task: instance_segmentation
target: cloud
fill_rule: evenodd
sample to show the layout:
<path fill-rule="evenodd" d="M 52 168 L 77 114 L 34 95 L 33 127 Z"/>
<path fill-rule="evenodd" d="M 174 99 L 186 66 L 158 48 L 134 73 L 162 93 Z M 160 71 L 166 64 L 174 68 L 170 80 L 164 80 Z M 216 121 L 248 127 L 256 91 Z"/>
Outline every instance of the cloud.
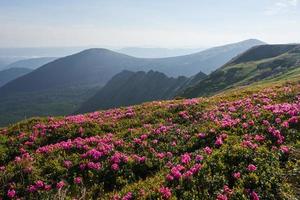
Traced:
<path fill-rule="evenodd" d="M 276 0 L 274 4 L 269 7 L 265 9 L 264 13 L 267 15 L 275 15 L 279 14 L 286 13 L 294 9 L 298 6 L 299 0 Z"/>

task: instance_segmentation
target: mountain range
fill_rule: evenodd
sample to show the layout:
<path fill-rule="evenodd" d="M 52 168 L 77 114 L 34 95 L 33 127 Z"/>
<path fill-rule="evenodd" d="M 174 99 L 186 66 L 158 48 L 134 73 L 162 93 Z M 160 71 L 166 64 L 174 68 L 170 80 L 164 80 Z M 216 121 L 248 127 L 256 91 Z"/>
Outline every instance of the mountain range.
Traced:
<path fill-rule="evenodd" d="M 177 92 L 183 89 L 186 85 L 189 79 L 182 76 L 177 78 L 167 77 L 164 73 L 154 71 L 144 72 L 138 72 L 124 71 L 114 76 L 99 92 L 98 92 L 90 99 L 84 103 L 78 111 L 78 113 L 89 112 L 102 109 L 113 108 L 138 104 L 149 101 L 157 100 L 172 99 Z M 202 77 L 203 78 L 207 76 L 203 73 L 201 73 Z M 198 76 L 200 79 L 200 74 Z"/>
<path fill-rule="evenodd" d="M 5 124 L 10 122 L 19 120 L 25 117 L 51 115 L 63 115 L 72 113 L 79 109 L 82 104 L 98 92 L 100 88 L 104 87 L 112 77 L 124 70 L 128 70 L 133 72 L 154 70 L 163 73 L 169 77 L 188 76 L 193 78 L 186 80 L 195 83 L 198 77 L 194 74 L 212 71 L 224 64 L 237 55 L 252 47 L 264 43 L 258 40 L 247 40 L 241 42 L 214 48 L 190 55 L 166 58 L 148 59 L 150 58 L 138 58 L 115 52 L 105 49 L 90 49 L 65 57 L 57 59 L 40 67 L 37 69 L 8 83 L 0 88 L 0 124 Z"/>
<path fill-rule="evenodd" d="M 233 87 L 247 85 L 252 83 L 275 78 L 279 76 L 282 78 L 294 70 L 298 70 L 300 66 L 300 44 L 282 44 L 280 45 L 262 45 L 254 47 L 242 54 L 234 58 L 229 62 L 212 73 L 210 75 L 193 86 L 188 88 L 179 95 L 185 97 L 193 97 L 210 95 Z M 296 71 L 294 71 L 293 75 L 297 75 Z"/>
<path fill-rule="evenodd" d="M 23 68 L 32 69 L 32 70 L 42 66 L 57 59 L 57 57 L 39 57 L 37 58 L 33 58 L 23 59 L 12 63 L 4 67 L 5 69 L 16 68 Z"/>

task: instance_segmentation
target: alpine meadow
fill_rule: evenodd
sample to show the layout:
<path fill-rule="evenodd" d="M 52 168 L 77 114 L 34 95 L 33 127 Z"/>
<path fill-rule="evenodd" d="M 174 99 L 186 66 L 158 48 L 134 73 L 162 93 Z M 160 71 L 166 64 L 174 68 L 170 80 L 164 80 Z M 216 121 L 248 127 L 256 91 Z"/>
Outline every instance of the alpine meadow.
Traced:
<path fill-rule="evenodd" d="M 224 1 L 181 0 L 149 1 L 127 0 L 73 0 L 44 0 L 1 0 L 0 6 L 0 200 L 48 200 L 52 199 L 63 200 L 289 200 L 300 200 L 300 38 L 300 0 Z"/>

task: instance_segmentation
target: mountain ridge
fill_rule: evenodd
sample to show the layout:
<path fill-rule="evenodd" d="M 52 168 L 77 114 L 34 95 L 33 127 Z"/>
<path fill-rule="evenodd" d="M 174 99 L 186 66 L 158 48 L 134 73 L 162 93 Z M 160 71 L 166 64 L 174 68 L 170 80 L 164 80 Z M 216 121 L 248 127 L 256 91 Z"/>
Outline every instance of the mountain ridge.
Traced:
<path fill-rule="evenodd" d="M 223 90 L 229 87 L 233 87 L 239 85 L 245 85 L 250 84 L 254 82 L 261 81 L 265 79 L 269 79 L 288 72 L 300 66 L 300 50 L 299 52 L 300 45 L 290 44 L 292 45 L 266 45 L 255 47 L 247 51 L 243 54 L 238 56 L 228 63 L 224 65 L 217 70 L 212 73 L 206 78 L 198 83 L 198 84 L 188 88 L 184 91 L 177 95 L 187 97 L 192 97 L 210 95 Z M 265 52 L 267 48 L 272 50 L 264 54 L 260 54 L 260 52 L 263 48 Z M 258 50 L 258 54 L 256 54 L 255 50 Z M 275 50 L 275 52 L 271 52 Z"/>
<path fill-rule="evenodd" d="M 170 99 L 175 95 L 180 88 L 184 85 L 188 78 L 182 76 L 177 78 L 168 77 L 163 73 L 151 70 L 147 72 L 142 71 L 133 72 L 126 70 L 121 72 L 116 75 L 99 91 L 90 99 L 84 103 L 81 107 L 76 113 L 90 112 L 95 110 L 113 108 L 138 104 L 143 103 L 148 101 Z"/>

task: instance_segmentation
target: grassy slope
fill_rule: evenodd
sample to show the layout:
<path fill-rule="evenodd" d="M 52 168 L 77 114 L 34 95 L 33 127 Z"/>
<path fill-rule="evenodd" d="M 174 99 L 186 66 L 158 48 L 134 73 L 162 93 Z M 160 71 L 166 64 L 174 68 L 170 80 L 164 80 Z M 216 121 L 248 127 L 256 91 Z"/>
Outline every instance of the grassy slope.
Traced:
<path fill-rule="evenodd" d="M 300 128 L 299 123 L 291 123 L 287 130 L 274 122 L 276 116 L 284 120 L 290 119 L 288 114 L 275 114 L 262 109 L 260 117 L 255 116 L 256 106 L 261 109 L 266 100 L 271 100 L 271 104 L 297 102 L 295 98 L 300 91 L 299 84 L 295 82 L 287 84 L 281 80 L 277 82 L 267 82 L 263 84 L 231 90 L 213 97 L 194 100 L 178 100 L 147 103 L 129 108 L 124 108 L 65 118 L 44 118 L 27 120 L 2 130 L 0 148 L 0 165 L 5 166 L 5 170 L 0 171 L 0 196 L 6 198 L 7 191 L 12 188 L 17 191 L 17 195 L 29 198 L 54 198 L 63 197 L 66 191 L 67 196 L 91 198 L 108 199 L 117 194 L 123 196 L 131 192 L 136 199 L 160 199 L 159 187 L 166 186 L 172 190 L 172 199 L 215 199 L 218 194 L 225 193 L 222 186 L 227 185 L 234 190 L 231 199 L 249 199 L 252 193 L 248 193 L 243 189 L 250 189 L 258 193 L 261 199 L 295 199 L 298 191 L 299 199 L 299 150 L 300 146 L 299 135 Z M 96 135 L 109 137 L 107 133 L 113 133 L 112 137 L 116 147 L 106 156 L 98 160 L 90 158 L 82 159 L 80 155 L 85 150 L 64 150 L 60 149 L 44 154 L 37 153 L 36 148 L 78 137 L 88 138 Z M 173 166 L 181 163 L 180 158 L 184 153 L 190 153 L 192 161 L 184 166 L 188 168 L 195 164 L 194 156 L 198 154 L 203 156 L 202 169 L 191 180 L 167 181 L 165 177 L 170 172 L 167 163 L 171 162 Z M 285 154 L 278 150 L 270 150 L 281 145 L 276 144 L 276 139 L 270 134 L 262 124 L 262 120 L 267 120 L 284 134 L 285 138 L 284 143 L 291 149 L 289 154 Z M 37 180 L 41 180 L 55 188 L 55 184 L 61 180 L 66 182 L 67 186 L 60 190 L 54 189 L 48 191 L 40 190 L 31 194 L 25 191 L 30 184 L 34 184 Z M 229 114 L 233 119 L 241 118 L 241 123 L 228 127 L 220 126 L 219 122 L 204 118 L 206 114 L 217 114 L 219 120 L 226 121 L 224 114 Z M 114 172 L 111 168 L 111 164 L 109 160 L 116 151 L 124 153 L 128 156 L 129 161 L 120 164 L 120 171 Z M 251 138 L 251 142 L 259 146 L 254 150 L 240 146 L 247 134 L 253 135 L 260 134 L 267 138 L 264 142 L 256 142 Z M 88 161 L 99 161 L 102 165 L 101 170 L 79 170 L 79 164 Z M 22 157 L 21 161 L 17 162 L 16 156 L 21 156 L 20 147 L 24 148 L 32 156 L 33 162 Z M 229 135 L 222 146 L 218 147 L 213 143 L 223 134 Z M 147 157 L 146 163 L 139 163 L 135 161 L 134 154 Z M 249 172 L 245 169 L 251 162 L 257 166 L 257 171 Z M 232 179 L 231 174 L 239 170 L 243 174 L 239 180 Z M 84 184 L 75 185 L 72 179 L 77 176 L 82 177 Z M 239 102 L 243 102 L 241 107 L 231 113 L 227 110 Z M 63 164 L 64 160 L 71 160 L 73 165 L 70 169 L 66 169 Z M 147 134 L 144 145 L 139 145 L 136 139 Z M 172 152 L 173 157 L 158 158 L 160 153 Z M 208 145 L 214 152 L 210 155 L 206 155 L 203 150 Z M 242 123 L 247 123 L 254 120 L 254 125 L 244 129 Z M 247 109 L 247 101 L 250 97 L 251 103 L 254 107 Z M 199 138 L 198 133 L 207 133 L 204 139 Z M 23 171 L 28 168 L 32 169 L 30 173 Z M 176 146 L 171 144 L 176 140 Z M 96 144 L 89 144 L 90 148 Z M 300 113 L 296 116 L 299 120 Z M 161 129 L 164 125 L 167 129 Z M 162 133 L 156 133 L 159 129 Z M 241 117 L 246 114 L 245 118 Z"/>
<path fill-rule="evenodd" d="M 74 87 L 72 88 L 66 88 L 54 90 L 48 90 L 40 92 L 34 92 L 14 95 L 10 95 L 6 97 L 2 97 L 1 101 L 0 112 L 0 127 L 2 127 L 33 116 L 56 116 L 63 115 L 67 113 L 72 113 L 79 108 L 79 106 L 98 91 L 99 87 L 90 88 L 82 87 Z"/>
<path fill-rule="evenodd" d="M 278 76 L 277 80 L 286 78 L 283 76 L 290 76 L 293 70 L 297 69 L 300 64 L 300 54 L 297 52 L 292 53 L 290 52 L 272 58 L 262 59 L 262 60 L 233 64 L 226 65 L 212 73 L 209 77 L 198 83 L 198 85 L 189 88 L 181 94 L 178 95 L 188 97 L 205 96 L 215 94 L 221 91 L 238 86 L 247 85 L 253 83 L 270 79 L 274 79 Z"/>

